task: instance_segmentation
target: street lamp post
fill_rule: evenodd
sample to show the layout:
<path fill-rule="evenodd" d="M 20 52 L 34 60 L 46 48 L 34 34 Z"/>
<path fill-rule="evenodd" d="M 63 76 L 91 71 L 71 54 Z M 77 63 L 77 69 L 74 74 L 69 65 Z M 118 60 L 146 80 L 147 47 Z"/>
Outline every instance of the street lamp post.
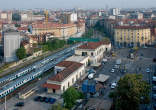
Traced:
<path fill-rule="evenodd" d="M 6 94 L 5 96 L 5 109 L 3 110 L 7 110 L 6 107 Z"/>

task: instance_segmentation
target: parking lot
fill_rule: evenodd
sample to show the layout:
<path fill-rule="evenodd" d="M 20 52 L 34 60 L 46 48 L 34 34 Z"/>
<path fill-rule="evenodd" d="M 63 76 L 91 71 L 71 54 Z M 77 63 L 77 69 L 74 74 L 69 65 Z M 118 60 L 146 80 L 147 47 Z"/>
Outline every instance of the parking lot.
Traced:
<path fill-rule="evenodd" d="M 137 51 L 134 59 L 127 58 L 129 51 L 129 49 L 127 48 L 123 48 L 125 49 L 115 50 L 114 51 L 116 55 L 114 57 L 109 55 L 105 55 L 105 59 L 107 59 L 107 61 L 106 63 L 101 65 L 97 70 L 96 68 L 96 74 L 92 80 L 97 76 L 100 74 L 108 75 L 110 76 L 109 79 L 105 85 L 103 90 L 104 90 L 102 95 L 96 97 L 98 98 L 102 98 L 110 100 L 108 96 L 111 90 L 113 90 L 110 85 L 115 82 L 116 82 L 123 76 L 127 73 L 134 74 L 132 73 L 142 74 L 144 79 L 152 84 L 152 77 L 154 73 L 153 69 L 154 62 L 153 64 L 153 59 L 155 56 L 156 55 L 155 52 L 156 49 L 154 48 L 140 49 Z M 21 100 L 16 96 L 7 101 L 7 110 L 13 110 L 17 109 L 22 110 L 48 110 L 52 105 L 52 104 L 44 102 L 37 101 L 33 101 L 36 96 L 43 96 L 56 99 L 56 102 L 62 102 L 62 99 L 58 96 L 47 94 L 42 88 L 41 90 L 37 92 L 28 98 L 24 100 Z M 15 104 L 18 102 L 24 102 L 24 106 L 22 107 L 15 107 Z M 119 59 L 121 59 L 121 64 L 117 66 L 116 65 L 116 61 Z M 0 104 L 0 108 L 4 108 L 4 104 Z M 153 96 L 152 93 L 155 94 L 156 94 L 156 92 L 153 91 L 151 94 L 151 98 Z M 121 71 L 123 68 L 123 66 L 125 71 Z M 83 83 L 79 83 L 81 87 L 81 85 Z M 149 68 L 149 72 L 147 71 Z M 154 82 L 153 85 L 155 85 Z M 150 110 L 152 110 L 151 108 Z M 152 108 L 152 105 L 151 106 Z"/>

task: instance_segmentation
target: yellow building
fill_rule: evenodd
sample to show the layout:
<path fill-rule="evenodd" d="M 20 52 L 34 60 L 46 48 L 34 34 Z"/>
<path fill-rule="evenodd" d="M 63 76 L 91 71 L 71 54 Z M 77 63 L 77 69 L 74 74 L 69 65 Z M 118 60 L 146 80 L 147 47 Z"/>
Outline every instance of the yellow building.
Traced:
<path fill-rule="evenodd" d="M 151 44 L 152 39 L 151 38 L 151 31 L 150 27 L 142 26 L 117 26 L 115 27 L 114 28 L 114 42 L 116 46 L 120 47 L 124 47 L 129 46 L 127 47 L 143 46 Z"/>

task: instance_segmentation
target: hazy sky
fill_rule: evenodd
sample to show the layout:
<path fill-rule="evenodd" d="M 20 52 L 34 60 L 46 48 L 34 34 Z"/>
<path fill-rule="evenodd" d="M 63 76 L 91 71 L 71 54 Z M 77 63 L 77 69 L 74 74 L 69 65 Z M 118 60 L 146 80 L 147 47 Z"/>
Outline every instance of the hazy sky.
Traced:
<path fill-rule="evenodd" d="M 21 8 L 47 8 L 51 9 L 56 8 L 105 8 L 107 4 L 110 7 L 108 8 L 113 7 L 130 8 L 146 8 L 155 7 L 156 5 L 156 0 L 0 0 L 0 9 L 4 9 Z"/>

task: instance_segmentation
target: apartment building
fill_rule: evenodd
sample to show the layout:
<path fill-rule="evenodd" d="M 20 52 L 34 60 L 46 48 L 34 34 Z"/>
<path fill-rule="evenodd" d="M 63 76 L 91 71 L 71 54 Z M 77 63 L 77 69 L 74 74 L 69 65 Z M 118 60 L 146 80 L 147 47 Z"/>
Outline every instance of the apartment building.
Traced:
<path fill-rule="evenodd" d="M 75 50 L 75 55 L 85 56 L 89 56 L 89 59 L 91 64 L 95 64 L 99 63 L 99 61 L 103 58 L 104 52 L 112 50 L 111 49 L 111 44 L 112 43 L 108 42 L 104 41 L 106 42 L 89 42 L 83 45 L 82 45 Z"/>
<path fill-rule="evenodd" d="M 77 22 L 78 19 L 77 14 L 78 13 L 66 13 L 61 15 L 61 20 L 63 24 L 68 24 L 72 23 Z"/>
<path fill-rule="evenodd" d="M 46 83 L 44 84 L 43 85 L 44 88 L 47 88 L 47 92 L 50 93 L 57 94 L 61 94 L 74 84 L 76 84 L 74 83 L 82 77 L 85 73 L 85 68 L 83 64 L 77 62 L 69 61 L 63 61 L 61 62 L 55 66 L 55 72 L 56 72 L 55 76 L 52 77 L 48 79 Z"/>
<path fill-rule="evenodd" d="M 53 33 L 54 37 L 66 37 L 71 36 L 77 33 L 77 25 L 75 24 L 63 24 L 51 23 L 45 24 L 47 23 L 35 23 L 37 24 L 33 24 L 32 29 L 32 34 L 34 35 L 38 35 L 48 33 Z"/>
<path fill-rule="evenodd" d="M 126 47 L 126 46 L 130 47 L 139 46 L 139 47 L 141 46 L 150 45 L 152 41 L 151 38 L 151 31 L 150 27 L 144 26 L 117 26 L 114 28 L 115 32 L 114 39 L 116 47 L 117 46 L 122 47 Z"/>

